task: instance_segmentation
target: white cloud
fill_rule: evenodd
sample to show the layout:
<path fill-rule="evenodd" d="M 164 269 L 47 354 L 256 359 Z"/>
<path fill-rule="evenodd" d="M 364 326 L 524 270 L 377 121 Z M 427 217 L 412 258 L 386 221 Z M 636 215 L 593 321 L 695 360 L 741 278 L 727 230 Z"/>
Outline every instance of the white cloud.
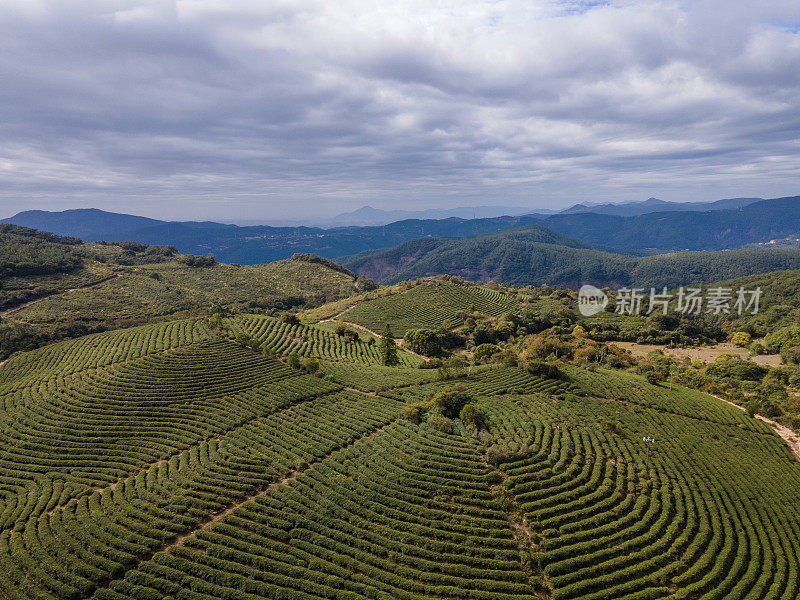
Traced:
<path fill-rule="evenodd" d="M 672 199 L 711 199 L 735 195 L 780 195 L 798 192 L 800 122 L 800 5 L 781 0 L 756 3 L 690 2 L 475 1 L 471 2 L 257 1 L 231 0 L 14 2 L 0 6 L 0 209 L 5 213 L 40 205 L 46 198 L 69 207 L 79 201 L 121 211 L 138 200 L 168 216 L 191 218 L 185 201 L 166 213 L 169 198 L 196 198 L 197 213 L 253 217 L 303 205 L 313 211 L 332 212 L 369 202 L 375 205 L 512 202 L 638 199 L 647 194 Z"/>

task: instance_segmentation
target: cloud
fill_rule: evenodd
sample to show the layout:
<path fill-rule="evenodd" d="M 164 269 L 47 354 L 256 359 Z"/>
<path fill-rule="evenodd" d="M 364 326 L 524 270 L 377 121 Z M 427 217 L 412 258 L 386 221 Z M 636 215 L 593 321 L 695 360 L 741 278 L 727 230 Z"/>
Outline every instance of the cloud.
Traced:
<path fill-rule="evenodd" d="M 475 202 L 555 207 L 582 200 L 630 200 L 652 195 L 677 200 L 798 193 L 800 113 L 800 7 L 794 2 L 733 3 L 717 1 L 688 2 L 484 1 L 437 3 L 409 0 L 386 4 L 349 0 L 334 3 L 311 0 L 262 2 L 238 0 L 127 1 L 11 0 L 0 6 L 0 205 L 6 215 L 25 208 L 91 206 L 177 218 L 260 218 L 298 213 L 329 214 L 363 205 L 419 207 Z"/>

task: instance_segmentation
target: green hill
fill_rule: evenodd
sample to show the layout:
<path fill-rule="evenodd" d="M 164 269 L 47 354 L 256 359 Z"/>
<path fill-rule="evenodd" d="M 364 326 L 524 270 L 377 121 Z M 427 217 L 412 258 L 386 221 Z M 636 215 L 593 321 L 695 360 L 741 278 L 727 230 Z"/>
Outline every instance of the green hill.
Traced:
<path fill-rule="evenodd" d="M 162 320 L 208 314 L 211 307 L 220 304 L 235 309 L 243 308 L 268 310 L 296 306 L 314 306 L 356 293 L 365 282 L 332 261 L 311 255 L 298 255 L 292 259 L 262 265 L 246 266 L 219 263 L 209 257 L 180 254 L 170 246 L 150 246 L 133 242 L 114 244 L 88 243 L 10 225 L 1 225 L 0 230 L 0 248 L 3 261 L 0 266 L 0 360 L 16 350 L 29 349 L 51 340 Z"/>
<path fill-rule="evenodd" d="M 771 249 L 762 248 L 712 252 L 690 252 L 636 257 L 594 249 L 586 245 L 565 244 L 543 235 L 544 228 L 535 226 L 507 230 L 469 238 L 417 240 L 392 248 L 367 252 L 339 259 L 341 263 L 355 272 L 385 283 L 389 283 L 433 275 L 450 274 L 477 281 L 492 280 L 511 285 L 540 285 L 578 287 L 585 283 L 603 286 L 675 287 L 693 283 L 701 283 L 782 269 L 800 268 L 800 250 L 787 248 Z"/>
<path fill-rule="evenodd" d="M 498 316 L 519 307 L 518 301 L 502 293 L 479 286 L 456 282 L 433 280 L 407 289 L 391 295 L 360 301 L 339 317 L 345 321 L 357 324 L 379 334 L 388 323 L 395 335 L 401 338 L 408 329 L 425 327 L 432 328 L 447 327 L 451 328 L 463 323 L 466 315 L 476 312 L 491 316 Z"/>
<path fill-rule="evenodd" d="M 454 381 L 435 381 L 426 369 L 374 365 L 367 344 L 355 341 L 347 352 L 309 327 L 284 328 L 267 317 L 243 314 L 225 318 L 218 333 L 213 319 L 187 319 L 97 334 L 16 355 L 0 367 L 0 597 L 18 599 L 258 599 L 439 600 L 465 598 L 492 600 L 666 598 L 798 598 L 800 586 L 800 465 L 767 425 L 711 396 L 676 386 L 654 386 L 632 373 L 563 367 L 563 379 L 549 379 L 512 366 L 479 369 Z M 244 329 L 283 353 L 305 337 L 307 354 L 333 361 L 327 377 L 312 376 L 228 339 Z M 416 419 L 413 408 L 431 398 L 468 398 L 477 420 L 433 414 Z"/>

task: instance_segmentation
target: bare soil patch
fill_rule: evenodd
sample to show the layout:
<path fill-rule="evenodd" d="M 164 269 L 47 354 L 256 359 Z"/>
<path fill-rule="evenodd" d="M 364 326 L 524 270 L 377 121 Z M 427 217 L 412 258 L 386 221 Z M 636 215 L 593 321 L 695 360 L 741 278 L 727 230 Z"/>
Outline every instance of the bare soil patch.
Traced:
<path fill-rule="evenodd" d="M 669 348 L 663 345 L 639 344 L 632 342 L 611 342 L 616 346 L 630 351 L 634 356 L 641 357 L 654 350 L 659 350 L 677 359 L 682 359 L 686 357 L 706 363 L 714 362 L 721 354 L 736 354 L 747 360 L 763 366 L 778 366 L 782 363 L 780 355 L 764 355 L 750 356 L 748 349 L 735 346 L 729 343 L 722 343 L 714 345 L 691 348 Z"/>

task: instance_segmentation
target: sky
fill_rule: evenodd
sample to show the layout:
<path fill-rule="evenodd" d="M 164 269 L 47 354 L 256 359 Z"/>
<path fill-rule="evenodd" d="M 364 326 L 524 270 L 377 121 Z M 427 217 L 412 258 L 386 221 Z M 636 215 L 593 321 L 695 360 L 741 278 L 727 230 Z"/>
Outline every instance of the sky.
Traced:
<path fill-rule="evenodd" d="M 652 196 L 673 201 L 714 200 L 727 197 L 774 197 L 800 194 L 800 1 L 715 0 L 691 2 L 492 0 L 481 1 L 229 0 L 132 1 L 5 0 L 0 5 L 0 218 L 28 209 L 60 210 L 85 206 L 168 219 L 241 221 L 328 216 L 363 206 L 407 210 L 489 204 L 557 209 L 579 202 L 636 201 Z"/>

